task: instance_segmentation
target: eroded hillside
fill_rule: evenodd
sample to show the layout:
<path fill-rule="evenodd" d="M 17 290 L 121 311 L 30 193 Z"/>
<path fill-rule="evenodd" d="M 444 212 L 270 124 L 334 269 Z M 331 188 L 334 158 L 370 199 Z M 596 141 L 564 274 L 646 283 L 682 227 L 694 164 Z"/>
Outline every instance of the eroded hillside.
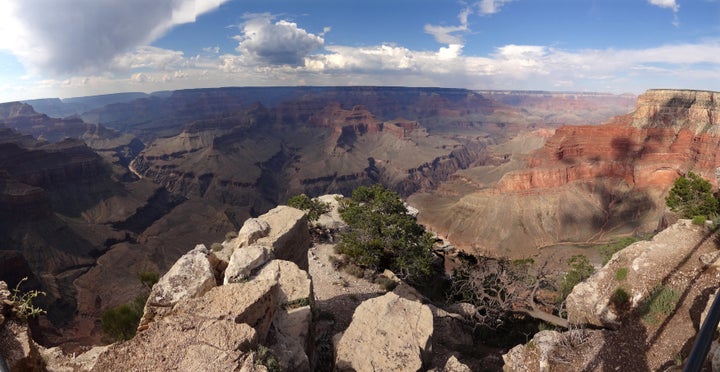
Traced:
<path fill-rule="evenodd" d="M 602 242 L 611 237 L 626 234 L 643 234 L 654 231 L 665 208 L 664 195 L 677 177 L 691 170 L 716 183 L 716 170 L 720 165 L 717 153 L 720 137 L 718 133 L 718 93 L 697 91 L 651 90 L 640 96 L 635 113 L 617 117 L 608 123 L 600 126 L 567 126 L 558 128 L 542 147 L 528 154 L 516 168 L 507 167 L 502 175 L 496 173 L 495 182 L 477 181 L 472 169 L 460 173 L 437 190 L 411 197 L 412 203 L 424 212 L 419 215 L 420 220 L 459 245 L 478 253 L 508 255 L 517 257 L 536 254 L 538 248 L 564 243 Z"/>

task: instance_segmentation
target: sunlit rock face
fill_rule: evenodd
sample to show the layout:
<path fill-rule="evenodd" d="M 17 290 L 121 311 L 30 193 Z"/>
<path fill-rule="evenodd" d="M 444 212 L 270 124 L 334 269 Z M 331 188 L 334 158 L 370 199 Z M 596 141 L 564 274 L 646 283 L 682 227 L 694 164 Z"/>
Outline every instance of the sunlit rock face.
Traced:
<path fill-rule="evenodd" d="M 639 97 L 635 112 L 617 117 L 602 125 L 565 126 L 558 128 L 541 149 L 528 155 L 525 167 L 507 172 L 493 185 L 467 194 L 445 204 L 437 201 L 430 202 L 431 197 L 417 198 L 418 207 L 423 210 L 422 204 L 435 205 L 432 215 L 421 213 L 419 218 L 460 246 L 475 252 L 519 256 L 536 253 L 538 247 L 567 242 L 588 242 L 605 239 L 613 234 L 645 233 L 654 230 L 665 208 L 664 198 L 675 179 L 689 171 L 697 172 L 717 186 L 716 171 L 720 165 L 718 148 L 720 144 L 720 92 L 673 90 L 650 90 Z M 459 225 L 459 220 L 470 221 Z"/>

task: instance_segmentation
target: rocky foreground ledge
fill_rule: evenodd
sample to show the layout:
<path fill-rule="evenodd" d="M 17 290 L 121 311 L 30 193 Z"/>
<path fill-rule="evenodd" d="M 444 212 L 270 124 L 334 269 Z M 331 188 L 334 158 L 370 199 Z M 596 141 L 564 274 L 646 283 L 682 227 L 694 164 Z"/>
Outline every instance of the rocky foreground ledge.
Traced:
<path fill-rule="evenodd" d="M 314 294 L 313 280 L 308 273 L 309 266 L 314 265 L 314 272 L 341 277 L 332 267 L 326 267 L 327 258 L 319 259 L 320 250 L 309 251 L 311 243 L 307 221 L 302 211 L 286 206 L 280 206 L 257 218 L 247 220 L 236 237 L 211 250 L 200 244 L 180 258 L 152 289 L 136 336 L 128 341 L 95 348 L 81 355 L 64 355 L 57 348 L 45 349 L 33 343 L 27 328 L 18 323 L 7 321 L 2 327 L 3 335 L 14 345 L 0 350 L 12 370 L 19 368 L 60 371 L 160 370 L 201 371 L 278 371 L 348 370 L 407 371 L 429 370 L 444 371 L 471 371 L 470 367 L 459 362 L 448 346 L 472 347 L 471 330 L 462 315 L 448 312 L 427 304 L 419 294 L 389 273 L 400 284 L 390 293 L 375 284 L 367 282 L 373 289 L 362 294 L 353 293 L 328 299 L 333 293 Z M 327 332 L 326 317 L 341 319 L 347 314 L 326 314 L 332 310 L 353 312 L 348 325 L 339 320 L 330 330 L 331 341 L 324 345 L 320 332 Z M 336 228 L 342 224 L 337 209 L 320 219 L 322 228 Z M 327 302 L 357 299 L 353 306 L 324 306 L 321 312 L 317 297 Z M 351 289 L 346 282 L 336 288 L 342 292 Z M 326 278 L 319 278 L 321 290 L 327 287 Z M 334 197 L 324 197 L 333 203 Z"/>
<path fill-rule="evenodd" d="M 679 220 L 648 241 L 639 241 L 614 254 L 608 263 L 587 280 L 577 285 L 566 300 L 568 319 L 572 325 L 569 331 L 562 332 L 547 330 L 537 333 L 529 343 L 512 348 L 504 357 L 506 371 L 611 371 L 680 370 L 693 346 L 697 332 L 703 321 L 720 283 L 720 253 L 717 233 L 704 226 L 694 225 L 688 220 Z M 708 357 L 706 368 L 712 363 L 712 370 L 720 370 L 720 344 L 716 340 Z"/>

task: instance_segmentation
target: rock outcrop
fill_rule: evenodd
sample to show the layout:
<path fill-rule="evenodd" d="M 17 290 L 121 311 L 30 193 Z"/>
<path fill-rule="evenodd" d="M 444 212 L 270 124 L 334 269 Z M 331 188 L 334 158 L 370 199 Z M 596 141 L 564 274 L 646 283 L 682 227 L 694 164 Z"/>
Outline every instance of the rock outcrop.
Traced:
<path fill-rule="evenodd" d="M 356 370 L 361 371 L 396 371 L 400 370 L 416 371 L 427 365 L 431 351 L 431 338 L 433 331 L 433 317 L 429 306 L 400 297 L 394 293 L 390 292 L 382 296 L 363 302 L 355 311 L 352 322 L 346 331 L 337 337 L 335 344 L 336 355 L 335 368 L 340 371 Z"/>
<path fill-rule="evenodd" d="M 273 212 L 259 218 L 267 228 L 263 234 L 248 240 L 248 228 L 237 238 L 244 240 L 234 251 L 225 271 L 220 258 L 201 244 L 180 258 L 166 274 L 152 288 L 137 335 L 130 341 L 112 345 L 99 356 L 92 370 L 165 370 L 169 369 L 190 370 L 255 370 L 257 358 L 267 358 L 263 348 L 269 349 L 283 370 L 312 371 L 314 364 L 314 342 L 312 328 L 312 308 L 314 299 L 311 281 L 306 271 L 300 269 L 298 264 L 307 266 L 308 228 L 303 212 L 289 207 L 279 207 Z M 305 257 L 295 262 L 271 259 L 280 255 L 287 258 L 297 258 L 303 252 Z M 252 256 L 251 260 L 236 258 L 256 249 L 262 254 Z M 217 285 L 223 277 L 227 279 L 223 285 Z M 234 274 L 226 274 L 230 269 L 237 270 Z M 250 240 L 254 241 L 254 245 L 244 246 Z M 223 249 L 233 246 L 230 241 Z"/>
<path fill-rule="evenodd" d="M 587 280 L 576 285 L 566 300 L 568 319 L 573 324 L 589 324 L 603 327 L 616 328 L 620 326 L 623 313 L 636 308 L 645 301 L 656 287 L 667 284 L 667 279 L 703 244 L 714 244 L 709 239 L 711 235 L 701 226 L 694 225 L 688 220 L 679 220 L 678 222 L 659 233 L 649 241 L 639 241 L 614 254 L 610 261 Z M 628 304 L 614 304 L 612 295 L 619 289 L 625 291 L 629 295 Z M 627 275 L 617 276 L 618 269 Z"/>
<path fill-rule="evenodd" d="M 199 245 L 180 258 L 171 268 L 153 287 L 149 295 L 138 330 L 143 330 L 157 317 L 161 317 L 171 312 L 176 304 L 183 299 L 188 299 L 202 296 L 216 285 L 216 281 L 211 264 L 207 257 L 209 252 L 204 245 Z"/>

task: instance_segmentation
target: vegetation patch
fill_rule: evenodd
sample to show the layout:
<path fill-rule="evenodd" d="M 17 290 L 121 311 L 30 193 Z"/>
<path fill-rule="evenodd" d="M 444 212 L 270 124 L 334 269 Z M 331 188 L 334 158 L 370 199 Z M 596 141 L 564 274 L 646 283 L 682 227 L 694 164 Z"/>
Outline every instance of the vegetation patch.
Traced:
<path fill-rule="evenodd" d="M 279 361 L 272 351 L 272 350 L 262 345 L 258 345 L 256 352 L 256 357 L 255 364 L 265 366 L 268 372 L 281 372 L 282 370 Z"/>
<path fill-rule="evenodd" d="M 626 279 L 627 277 L 628 272 L 628 268 L 624 267 L 620 267 L 622 268 L 618 268 L 615 273 L 615 279 L 619 281 L 622 281 Z"/>
<path fill-rule="evenodd" d="M 315 198 L 310 198 L 305 194 L 301 194 L 290 198 L 287 202 L 288 206 L 305 211 L 308 221 L 312 223 L 317 221 L 320 217 L 322 215 L 329 212 L 331 208 L 329 203 L 324 203 Z"/>
<path fill-rule="evenodd" d="M 45 296 L 45 292 L 36 290 L 32 290 L 25 292 L 20 291 L 20 286 L 29 279 L 26 277 L 20 280 L 14 289 L 13 289 L 9 299 L 12 303 L 12 311 L 18 319 L 24 321 L 32 317 L 42 314 L 46 314 L 46 311 L 33 305 L 33 300 L 40 295 Z"/>
<path fill-rule="evenodd" d="M 381 275 L 375 279 L 375 283 L 380 285 L 383 289 L 387 291 L 391 291 L 395 288 L 397 287 L 398 283 L 394 280 Z"/>
<path fill-rule="evenodd" d="M 307 297 L 305 297 L 288 302 L 283 305 L 283 308 L 287 310 L 292 309 L 308 306 L 310 305 L 310 299 Z"/>
<path fill-rule="evenodd" d="M 340 241 L 337 247 L 338 251 L 348 256 L 355 265 L 375 271 L 390 269 L 400 278 L 418 283 L 424 282 L 430 277 L 433 258 L 431 249 L 434 243 L 433 237 L 409 215 L 407 209 L 397 193 L 387 190 L 380 184 L 369 187 L 360 187 L 354 190 L 351 198 L 340 200 L 340 215 L 348 225 L 347 229 L 341 233 Z"/>
<path fill-rule="evenodd" d="M 692 218 L 694 222 L 696 216 L 714 216 L 718 214 L 719 203 L 717 198 L 713 195 L 711 183 L 700 176 L 692 172 L 688 172 L 688 174 L 677 179 L 674 183 L 666 200 L 666 205 L 673 211 L 679 213 L 682 218 Z"/>
<path fill-rule="evenodd" d="M 614 306 L 615 309 L 624 309 L 629 304 L 630 296 L 624 288 L 618 287 L 613 293 L 610 299 L 610 303 Z"/>
<path fill-rule="evenodd" d="M 583 255 L 574 255 L 567 261 L 570 267 L 569 271 L 565 275 L 560 281 L 559 288 L 561 302 L 564 301 L 576 285 L 588 278 L 594 273 L 594 267 L 589 262 L 588 258 Z"/>
<path fill-rule="evenodd" d="M 605 245 L 600 247 L 599 251 L 603 258 L 603 265 L 607 264 L 614 254 L 619 251 L 636 242 L 641 239 L 631 236 L 629 237 L 624 237 L 618 240 Z"/>
<path fill-rule="evenodd" d="M 651 293 L 645 302 L 641 310 L 642 318 L 647 324 L 657 324 L 664 318 L 672 313 L 675 309 L 678 301 L 680 297 L 679 293 L 671 288 L 664 286 L 657 286 Z"/>
<path fill-rule="evenodd" d="M 101 321 L 103 332 L 114 341 L 122 341 L 131 339 L 135 334 L 140 321 L 142 317 L 147 296 L 137 296 L 134 301 L 128 304 L 124 304 L 114 308 L 106 310 L 102 315 Z"/>

